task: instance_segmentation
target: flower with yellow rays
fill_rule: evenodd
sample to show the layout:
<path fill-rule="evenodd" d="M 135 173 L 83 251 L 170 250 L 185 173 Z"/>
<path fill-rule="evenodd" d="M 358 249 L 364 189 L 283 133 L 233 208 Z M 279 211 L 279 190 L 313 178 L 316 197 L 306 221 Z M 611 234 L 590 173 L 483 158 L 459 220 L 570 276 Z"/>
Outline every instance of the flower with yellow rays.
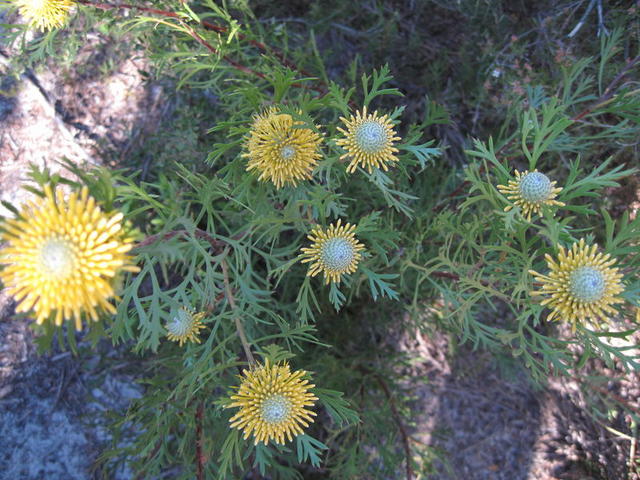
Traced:
<path fill-rule="evenodd" d="M 374 168 L 381 168 L 386 172 L 391 164 L 399 161 L 395 154 L 399 151 L 394 146 L 394 142 L 402 138 L 397 137 L 392 124 L 387 115 L 379 116 L 377 110 L 372 114 L 367 114 L 367 106 L 361 112 L 357 112 L 348 119 L 341 117 L 340 119 L 347 129 L 337 128 L 345 137 L 337 140 L 336 145 L 343 147 L 346 152 L 339 159 L 351 159 L 350 163 L 347 168 L 347 173 L 353 173 L 359 166 L 371 173 Z"/>
<path fill-rule="evenodd" d="M 116 276 L 120 271 L 138 272 L 127 253 L 133 248 L 132 240 L 125 236 L 122 226 L 123 213 L 105 214 L 96 204 L 95 200 L 88 195 L 88 189 L 84 186 L 79 195 L 72 192 L 66 202 L 60 188 L 54 193 L 48 184 L 44 189 L 44 197 L 27 203 L 18 217 L 0 225 L 0 241 L 5 241 L 8 245 L 0 251 L 0 263 L 6 266 L 0 273 L 0 279 L 9 293 L 16 298 L 18 312 L 34 311 L 37 323 L 41 324 L 55 312 L 55 325 L 61 325 L 64 319 L 74 318 L 76 329 L 81 331 L 82 325 L 81 319 L 83 312 L 94 320 L 98 320 L 98 308 L 114 314 L 116 309 L 109 301 L 115 294 L 113 285 Z"/>
<path fill-rule="evenodd" d="M 349 224 L 341 225 L 341 219 L 335 225 L 331 224 L 327 230 L 316 226 L 307 237 L 312 243 L 310 247 L 301 249 L 302 253 L 301 263 L 313 262 L 308 271 L 307 275 L 313 277 L 320 272 L 324 273 L 325 284 L 334 283 L 340 283 L 342 275 L 355 272 L 362 257 L 360 252 L 364 249 L 364 245 L 358 242 L 355 236 L 356 226 Z"/>
<path fill-rule="evenodd" d="M 20 13 L 27 21 L 30 27 L 34 27 L 42 31 L 62 27 L 64 24 L 75 2 L 71 0 L 13 0 L 18 8 Z"/>
<path fill-rule="evenodd" d="M 278 112 L 278 108 L 272 107 L 262 114 L 256 116 L 252 125 L 246 145 L 248 152 L 242 155 L 249 159 L 246 169 L 248 171 L 256 170 L 259 174 L 259 180 L 272 182 L 278 189 L 288 184 L 295 186 L 302 180 L 311 178 L 312 172 L 321 156 L 319 149 L 322 138 L 318 133 L 309 128 L 305 128 L 303 121 L 294 121 L 291 115 Z"/>
<path fill-rule="evenodd" d="M 266 444 L 271 440 L 283 445 L 286 439 L 291 441 L 313 422 L 314 412 L 305 408 L 313 405 L 318 398 L 308 391 L 315 386 L 302 379 L 307 372 L 299 370 L 292 373 L 288 364 L 273 365 L 267 360 L 264 365 L 258 365 L 242 372 L 244 376 L 236 394 L 229 398 L 233 401 L 224 408 L 241 408 L 230 420 L 231 427 L 243 431 L 243 438 L 247 439 L 253 433 L 255 446 L 261 442 Z"/>
<path fill-rule="evenodd" d="M 200 343 L 199 333 L 204 327 L 202 320 L 206 314 L 203 312 L 197 313 L 185 307 L 180 307 L 174 314 L 172 318 L 166 325 L 167 337 L 170 341 L 178 342 L 181 347 L 187 340 L 195 343 Z"/>
<path fill-rule="evenodd" d="M 546 319 L 551 320 L 562 320 L 571 322 L 574 331 L 577 324 L 589 320 L 597 324 L 607 320 L 607 316 L 616 312 L 612 305 L 623 301 L 617 295 L 623 292 L 622 276 L 617 268 L 610 268 L 616 262 L 607 254 L 597 253 L 597 245 L 587 246 L 583 238 L 567 251 L 559 245 L 557 262 L 548 253 L 545 258 L 550 271 L 546 276 L 532 270 L 528 271 L 543 285 L 541 289 L 530 294 L 549 296 L 541 302 L 553 310 Z"/>
<path fill-rule="evenodd" d="M 561 187 L 555 187 L 556 181 L 552 181 L 545 175 L 535 170 L 531 172 L 525 171 L 522 173 L 515 169 L 515 180 L 510 180 L 507 185 L 498 185 L 497 187 L 500 192 L 506 195 L 508 199 L 514 203 L 504 208 L 505 213 L 510 210 L 515 206 L 521 207 L 523 216 L 530 222 L 532 213 L 540 214 L 542 206 L 564 206 L 565 204 L 554 199 L 562 189 Z"/>

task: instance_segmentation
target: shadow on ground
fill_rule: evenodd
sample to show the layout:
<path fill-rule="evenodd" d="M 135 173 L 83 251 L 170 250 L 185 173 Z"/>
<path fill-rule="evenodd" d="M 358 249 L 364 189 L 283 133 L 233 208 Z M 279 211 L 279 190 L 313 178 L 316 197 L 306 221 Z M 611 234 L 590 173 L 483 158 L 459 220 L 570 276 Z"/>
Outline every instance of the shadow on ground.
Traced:
<path fill-rule="evenodd" d="M 541 404 L 537 394 L 526 380 L 526 374 L 507 382 L 500 375 L 493 361 L 477 354 L 472 357 L 460 355 L 454 359 L 451 373 L 441 378 L 434 384 L 437 396 L 437 408 L 433 416 L 436 420 L 430 440 L 431 444 L 447 453 L 446 463 L 438 464 L 437 480 L 526 480 L 533 461 L 534 449 L 540 426 Z"/>
<path fill-rule="evenodd" d="M 454 355 L 450 355 L 449 342 L 445 334 L 433 333 L 428 336 L 416 331 L 414 338 L 402 340 L 403 348 L 420 360 L 415 365 L 414 378 L 425 378 L 413 390 L 414 396 L 415 428 L 411 437 L 441 453 L 441 459 L 435 463 L 436 474 L 429 480 L 618 480 L 636 478 L 628 475 L 629 442 L 607 430 L 587 413 L 593 406 L 578 384 L 571 380 L 551 377 L 545 388 L 533 385 L 527 372 L 504 358 L 500 363 L 490 354 L 464 345 L 458 347 Z M 609 420 L 613 428 L 625 429 L 624 415 L 619 412 L 617 419 Z M 619 393 L 627 398 L 634 385 L 618 385 Z"/>

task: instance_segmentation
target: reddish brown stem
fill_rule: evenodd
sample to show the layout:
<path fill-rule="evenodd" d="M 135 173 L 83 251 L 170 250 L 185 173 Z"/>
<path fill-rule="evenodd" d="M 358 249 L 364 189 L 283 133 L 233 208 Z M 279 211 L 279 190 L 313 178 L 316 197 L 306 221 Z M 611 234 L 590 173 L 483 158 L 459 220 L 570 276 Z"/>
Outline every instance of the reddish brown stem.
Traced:
<path fill-rule="evenodd" d="M 605 89 L 602 96 L 589 107 L 581 112 L 572 119 L 574 122 L 580 120 L 590 113 L 599 106 L 613 97 L 615 89 L 629 71 L 640 62 L 640 54 L 634 58 L 628 61 L 618 74 L 609 84 Z"/>
<path fill-rule="evenodd" d="M 413 473 L 411 451 L 409 442 L 410 437 L 402 421 L 402 418 L 397 408 L 395 400 L 388 385 L 385 381 L 379 374 L 364 366 L 358 365 L 356 368 L 365 374 L 373 377 L 381 388 L 388 400 L 393 419 L 397 426 L 401 436 L 406 458 L 406 480 L 413 480 Z"/>
<path fill-rule="evenodd" d="M 162 440 L 158 440 L 155 445 L 152 451 L 146 457 L 147 461 L 153 458 L 157 454 L 160 449 L 162 445 Z M 146 479 L 146 470 L 143 469 L 140 473 L 138 473 L 134 479 L 135 480 L 144 480 L 145 477 Z"/>
<path fill-rule="evenodd" d="M 179 20 L 182 25 L 192 38 L 209 50 L 212 54 L 217 55 L 219 51 L 214 47 L 201 36 L 191 27 L 186 24 L 181 20 Z M 226 55 L 222 55 L 222 59 L 238 70 L 251 75 L 256 76 L 264 80 L 266 77 L 263 73 L 259 72 L 247 67 L 232 59 Z"/>
<path fill-rule="evenodd" d="M 436 205 L 432 209 L 433 212 L 438 213 L 448 205 L 448 201 L 462 193 L 471 182 L 464 180 L 454 191 L 450 193 L 442 200 Z"/>
<path fill-rule="evenodd" d="M 608 391 L 603 388 L 590 384 L 590 387 L 602 394 L 602 395 L 607 396 L 630 411 L 634 412 L 635 415 L 640 415 L 640 409 L 633 406 L 627 401 L 623 398 L 616 394 Z"/>
<path fill-rule="evenodd" d="M 165 241 L 180 235 L 187 235 L 190 233 L 186 230 L 175 230 L 162 234 L 158 234 L 149 236 L 137 244 L 134 249 L 138 249 L 150 245 L 161 239 Z M 220 252 L 226 245 L 226 243 L 211 236 L 210 234 L 203 230 L 195 229 L 194 232 L 195 237 L 207 240 L 211 246 L 214 252 Z"/>
<path fill-rule="evenodd" d="M 195 416 L 196 424 L 196 450 L 197 472 L 197 480 L 204 480 L 204 466 L 206 462 L 203 453 L 202 449 L 203 439 L 203 428 L 202 428 L 204 413 L 204 405 L 202 401 L 198 406 L 196 412 Z"/>
<path fill-rule="evenodd" d="M 168 18 L 173 18 L 179 20 L 182 25 L 193 39 L 206 48 L 214 55 L 218 55 L 219 51 L 208 42 L 192 28 L 188 26 L 184 23 L 184 17 L 175 12 L 124 3 L 110 3 L 92 2 L 88 0 L 79 0 L 79 3 L 89 6 L 104 10 L 125 9 L 132 9 Z M 279 60 L 282 65 L 294 70 L 308 77 L 313 77 L 313 75 L 303 69 L 299 68 L 296 64 L 285 58 L 284 54 L 276 49 L 269 47 L 263 43 L 252 39 L 247 39 L 246 35 L 238 33 L 238 38 L 247 42 L 264 52 L 270 53 Z M 264 74 L 248 67 L 234 60 L 226 55 L 222 55 L 222 59 L 235 68 L 245 73 L 264 79 L 267 77 Z M 290 84 L 294 87 L 306 89 L 315 91 L 321 94 L 327 94 L 327 86 L 322 81 L 318 80 L 324 86 L 310 85 L 299 83 Z M 205 28 L 220 33 L 227 33 L 229 29 L 201 19 L 200 24 Z"/>
<path fill-rule="evenodd" d="M 237 37 L 241 40 L 246 40 L 248 43 L 262 51 L 274 55 L 279 60 L 282 65 L 298 72 L 308 77 L 313 77 L 314 75 L 299 67 L 293 62 L 287 59 L 282 52 L 259 41 L 251 39 L 247 39 L 247 36 L 241 33 L 237 33 Z M 201 21 L 201 24 L 206 28 L 219 33 L 228 33 L 228 28 L 211 23 L 207 21 Z"/>
<path fill-rule="evenodd" d="M 110 4 L 106 3 L 92 2 L 88 0 L 78 0 L 83 4 L 104 10 L 115 9 L 134 9 L 145 12 L 166 17 L 175 18 L 181 18 L 177 13 L 159 9 L 123 3 Z M 286 58 L 282 52 L 263 43 L 252 39 L 247 39 L 247 36 L 241 33 L 237 33 L 237 37 L 241 40 L 246 40 L 248 43 L 264 52 L 271 53 L 280 61 L 282 65 L 297 71 L 306 76 L 313 76 L 312 74 L 300 68 L 294 63 Z M 207 29 L 220 33 L 228 33 L 228 28 L 203 20 L 199 23 Z"/>
<path fill-rule="evenodd" d="M 441 271 L 435 271 L 430 273 L 430 275 L 435 277 L 453 279 L 451 280 L 457 281 L 460 279 L 459 275 L 458 275 L 454 273 Z"/>
<path fill-rule="evenodd" d="M 602 395 L 609 398 L 613 400 L 635 414 L 640 416 L 640 409 L 633 406 L 625 399 L 616 394 L 605 389 L 599 386 L 589 382 L 585 382 L 585 381 L 575 376 L 571 376 L 570 378 L 585 387 L 596 391 Z"/>
<path fill-rule="evenodd" d="M 406 480 L 413 480 L 412 456 L 409 441 L 409 436 L 403 423 L 401 416 L 398 411 L 392 394 L 388 386 L 382 377 L 374 373 L 373 376 L 382 389 L 389 402 L 389 404 L 394 420 L 397 425 L 401 435 L 406 458 Z"/>
<path fill-rule="evenodd" d="M 206 310 L 208 314 L 210 314 L 216 309 L 218 304 L 225 298 L 226 294 L 225 292 L 220 292 L 214 299 L 214 301 L 208 304 Z"/>

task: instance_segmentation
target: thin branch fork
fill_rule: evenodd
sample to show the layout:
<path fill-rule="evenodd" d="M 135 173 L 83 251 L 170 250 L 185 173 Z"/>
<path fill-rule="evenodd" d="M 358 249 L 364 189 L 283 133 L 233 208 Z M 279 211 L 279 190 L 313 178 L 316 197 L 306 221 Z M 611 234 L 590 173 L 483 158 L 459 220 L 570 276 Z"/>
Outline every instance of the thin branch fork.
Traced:
<path fill-rule="evenodd" d="M 244 328 L 237 313 L 238 309 L 230 282 L 228 265 L 226 259 L 226 255 L 230 248 L 225 242 L 215 238 L 206 231 L 199 229 L 195 229 L 193 233 L 198 238 L 205 239 L 211 246 L 213 251 L 217 253 L 222 253 L 223 257 L 220 263 L 223 272 L 224 290 L 224 295 L 229 303 L 234 313 L 234 321 L 246 356 L 249 363 L 254 364 L 255 360 L 245 333 Z M 188 235 L 190 232 L 186 230 L 176 230 L 162 234 L 152 235 L 137 244 L 135 248 L 136 249 L 150 245 L 161 239 L 166 240 L 173 238 L 180 235 Z M 217 303 L 220 296 L 217 296 L 213 304 L 207 308 L 214 308 Z M 244 231 L 240 236 L 244 236 Z"/>
<path fill-rule="evenodd" d="M 183 230 L 175 230 L 162 234 L 150 235 L 136 245 L 134 249 L 142 248 L 153 244 L 159 240 L 168 240 L 178 236 L 184 235 L 186 236 L 192 233 L 187 230 L 181 229 Z M 215 238 L 205 231 L 200 229 L 195 229 L 193 232 L 196 238 L 204 239 L 210 244 L 214 252 L 221 252 L 223 248 L 228 245 L 224 242 Z"/>
<path fill-rule="evenodd" d="M 172 18 L 178 20 L 187 33 L 195 40 L 215 55 L 219 55 L 219 50 L 214 47 L 208 42 L 191 27 L 184 22 L 184 16 L 174 12 L 154 8 L 135 5 L 124 3 L 110 3 L 92 2 L 88 0 L 78 0 L 81 4 L 104 10 L 126 9 L 131 10 L 136 10 L 168 18 Z M 300 68 L 293 62 L 285 58 L 284 54 L 278 50 L 268 46 L 261 42 L 251 39 L 247 39 L 246 35 L 238 33 L 238 39 L 245 40 L 250 44 L 264 52 L 274 55 L 281 64 L 286 67 L 296 71 L 305 76 L 310 77 L 315 77 L 312 74 Z M 234 60 L 227 55 L 222 55 L 221 58 L 233 67 L 243 72 L 257 77 L 262 79 L 266 78 L 265 74 L 252 69 Z M 327 85 L 321 80 L 317 80 L 322 86 L 293 83 L 291 86 L 315 91 L 321 94 L 327 94 Z M 229 30 L 225 27 L 204 20 L 200 20 L 200 24 L 206 29 L 221 33 L 227 33 Z"/>
<path fill-rule="evenodd" d="M 360 365 L 356 367 L 365 374 L 373 376 L 387 398 L 393 419 L 397 426 L 401 436 L 406 459 L 406 480 L 413 480 L 414 476 L 412 462 L 411 448 L 409 441 L 413 440 L 407 431 L 396 405 L 394 397 L 388 385 L 380 375 L 366 367 Z"/>
<path fill-rule="evenodd" d="M 411 450 L 410 448 L 409 441 L 410 437 L 406 430 L 396 406 L 393 396 L 388 386 L 382 377 L 374 373 L 374 377 L 382 389 L 389 402 L 390 408 L 401 435 L 406 458 L 406 480 L 413 480 L 413 474 Z"/>
<path fill-rule="evenodd" d="M 228 269 L 228 266 L 225 258 L 222 258 L 221 264 L 223 275 L 226 297 L 231 307 L 234 314 L 233 316 L 237 331 L 241 341 L 246 357 L 250 364 L 256 364 L 255 359 L 253 355 L 243 326 L 238 314 L 238 308 L 230 284 Z"/>

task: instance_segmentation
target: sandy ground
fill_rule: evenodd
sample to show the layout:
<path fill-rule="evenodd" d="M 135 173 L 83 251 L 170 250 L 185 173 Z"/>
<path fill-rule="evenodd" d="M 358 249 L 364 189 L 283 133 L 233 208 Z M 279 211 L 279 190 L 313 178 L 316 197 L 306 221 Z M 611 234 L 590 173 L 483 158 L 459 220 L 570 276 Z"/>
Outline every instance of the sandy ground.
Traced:
<path fill-rule="evenodd" d="M 0 337 L 6 341 L 0 359 L 3 376 L 9 373 L 12 379 L 1 380 L 0 407 L 0 479 L 63 479 L 83 480 L 93 478 L 106 478 L 93 473 L 94 462 L 101 450 L 111 439 L 107 429 L 107 420 L 101 415 L 105 412 L 124 413 L 130 401 L 141 396 L 142 390 L 135 382 L 133 377 L 115 368 L 104 368 L 105 359 L 123 354 L 103 347 L 100 356 L 87 345 L 81 345 L 82 354 L 76 357 L 69 352 L 54 353 L 41 356 L 34 355 L 31 334 L 24 320 L 5 320 L 0 325 Z M 127 468 L 119 468 L 109 479 L 126 480 L 132 478 L 132 474 Z"/>

